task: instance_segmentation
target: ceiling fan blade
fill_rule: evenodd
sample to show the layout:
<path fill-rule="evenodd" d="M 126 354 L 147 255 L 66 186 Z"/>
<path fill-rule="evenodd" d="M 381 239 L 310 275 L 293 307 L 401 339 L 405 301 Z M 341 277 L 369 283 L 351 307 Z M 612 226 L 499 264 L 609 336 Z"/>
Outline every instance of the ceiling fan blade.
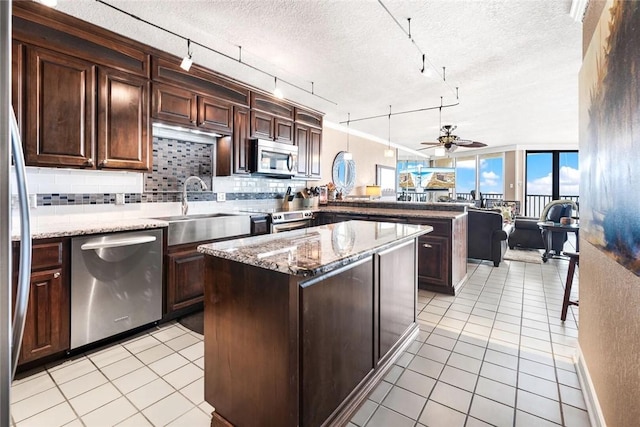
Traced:
<path fill-rule="evenodd" d="M 417 151 L 428 150 L 434 147 L 422 147 L 424 148 L 419 148 L 415 150 Z"/>
<path fill-rule="evenodd" d="M 422 142 L 419 144 L 426 145 L 430 145 L 434 146 L 441 145 L 441 143 L 439 142 Z"/>
<path fill-rule="evenodd" d="M 487 144 L 475 141 L 467 140 L 458 140 L 454 142 L 456 145 L 467 148 L 476 148 L 485 147 L 488 145 Z"/>

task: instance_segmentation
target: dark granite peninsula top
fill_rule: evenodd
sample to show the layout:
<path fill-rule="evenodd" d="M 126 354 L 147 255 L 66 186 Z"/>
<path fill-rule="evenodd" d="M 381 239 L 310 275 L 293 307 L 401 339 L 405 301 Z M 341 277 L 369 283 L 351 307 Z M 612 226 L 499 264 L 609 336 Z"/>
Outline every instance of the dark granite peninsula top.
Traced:
<path fill-rule="evenodd" d="M 374 252 L 396 244 L 400 241 L 412 239 L 432 231 L 432 226 L 366 221 L 347 221 L 338 223 L 281 233 L 245 238 L 199 246 L 198 250 L 205 254 L 288 274 L 302 276 L 312 276 L 319 275 L 369 256 Z"/>

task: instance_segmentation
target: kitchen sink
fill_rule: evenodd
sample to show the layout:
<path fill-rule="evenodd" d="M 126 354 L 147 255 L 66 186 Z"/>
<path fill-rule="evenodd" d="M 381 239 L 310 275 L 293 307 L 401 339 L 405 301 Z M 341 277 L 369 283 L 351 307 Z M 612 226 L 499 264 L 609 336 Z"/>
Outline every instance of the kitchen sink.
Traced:
<path fill-rule="evenodd" d="M 250 214 L 222 213 L 213 213 L 211 214 L 202 214 L 174 216 L 154 218 L 169 222 L 167 237 L 169 246 L 218 239 L 232 238 L 232 237 L 250 234 Z"/>

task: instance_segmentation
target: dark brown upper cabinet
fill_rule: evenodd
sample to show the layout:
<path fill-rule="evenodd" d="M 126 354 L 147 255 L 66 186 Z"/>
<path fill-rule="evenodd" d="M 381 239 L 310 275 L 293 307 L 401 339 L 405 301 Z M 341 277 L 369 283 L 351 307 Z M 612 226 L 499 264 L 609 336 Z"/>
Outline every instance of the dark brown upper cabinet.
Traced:
<path fill-rule="evenodd" d="M 228 176 L 232 174 L 241 175 L 250 173 L 249 164 L 250 148 L 249 143 L 249 109 L 242 107 L 234 107 L 233 126 L 232 136 L 226 136 L 218 139 L 216 146 L 216 176 Z"/>
<path fill-rule="evenodd" d="M 302 178 L 311 179 L 320 179 L 320 164 L 321 142 L 322 130 L 299 124 L 295 125 L 296 144 L 298 147 L 298 159 L 297 176 Z"/>
<path fill-rule="evenodd" d="M 294 129 L 293 125 L 294 111 L 294 107 L 270 96 L 259 93 L 251 92 L 251 137 L 255 138 L 268 139 L 283 143 L 294 144 Z"/>
<path fill-rule="evenodd" d="M 148 170 L 150 166 L 149 156 L 151 143 L 149 125 L 149 81 L 144 78 L 105 68 L 100 68 L 99 72 L 98 119 L 98 168 L 119 169 Z"/>
<path fill-rule="evenodd" d="M 25 160 L 28 165 L 37 166 L 62 166 L 93 167 L 93 152 L 95 144 L 96 78 L 96 67 L 93 63 L 41 48 L 29 47 L 27 51 L 25 79 L 26 83 L 23 145 L 25 149 Z"/>
<path fill-rule="evenodd" d="M 186 127 L 205 129 L 227 135 L 231 135 L 233 124 L 233 106 L 230 102 L 217 98 L 205 96 L 189 90 L 160 83 L 153 83 L 153 117 L 163 122 L 180 125 Z"/>

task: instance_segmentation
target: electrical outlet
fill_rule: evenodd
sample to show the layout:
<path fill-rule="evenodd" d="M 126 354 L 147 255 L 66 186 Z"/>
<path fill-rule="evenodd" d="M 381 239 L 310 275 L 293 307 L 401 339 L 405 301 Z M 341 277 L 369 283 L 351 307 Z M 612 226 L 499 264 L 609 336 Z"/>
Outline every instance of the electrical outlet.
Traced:
<path fill-rule="evenodd" d="M 116 193 L 116 197 L 115 202 L 116 205 L 124 205 L 125 203 L 125 197 L 124 193 Z"/>
<path fill-rule="evenodd" d="M 11 197 L 11 205 L 12 209 L 14 209 L 18 207 L 19 200 L 17 194 L 12 194 Z"/>
<path fill-rule="evenodd" d="M 222 202 L 226 201 L 226 193 L 222 192 L 223 193 L 219 192 L 217 194 L 217 200 L 218 202 Z"/>
<path fill-rule="evenodd" d="M 31 209 L 36 209 L 37 207 L 37 195 L 35 194 L 30 194 L 28 195 L 29 205 Z"/>

